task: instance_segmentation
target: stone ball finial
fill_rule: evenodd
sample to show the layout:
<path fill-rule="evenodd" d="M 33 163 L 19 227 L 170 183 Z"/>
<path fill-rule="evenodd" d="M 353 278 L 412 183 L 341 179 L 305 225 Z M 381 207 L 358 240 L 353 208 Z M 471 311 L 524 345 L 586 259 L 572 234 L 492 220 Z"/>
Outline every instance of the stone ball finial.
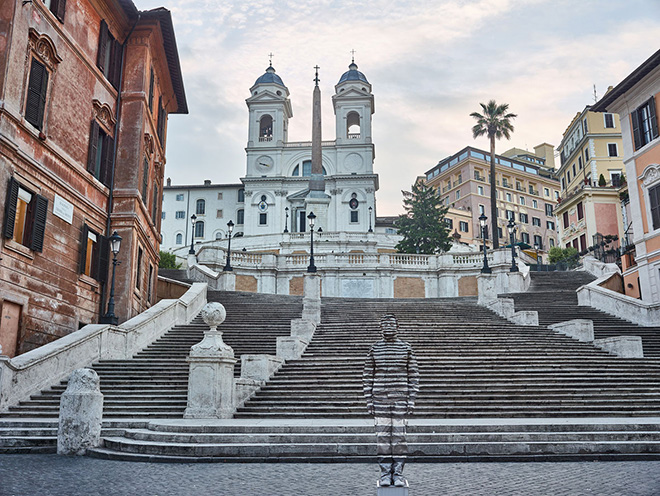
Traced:
<path fill-rule="evenodd" d="M 100 383 L 99 377 L 96 371 L 89 368 L 81 368 L 73 371 L 69 379 L 67 389 L 66 391 L 71 393 L 76 392 L 95 391 L 99 389 Z"/>
<path fill-rule="evenodd" d="M 210 330 L 215 330 L 219 325 L 223 323 L 226 317 L 226 312 L 225 308 L 221 303 L 215 302 L 210 302 L 205 305 L 202 310 L 201 313 L 202 318 L 207 325 L 212 329 Z"/>

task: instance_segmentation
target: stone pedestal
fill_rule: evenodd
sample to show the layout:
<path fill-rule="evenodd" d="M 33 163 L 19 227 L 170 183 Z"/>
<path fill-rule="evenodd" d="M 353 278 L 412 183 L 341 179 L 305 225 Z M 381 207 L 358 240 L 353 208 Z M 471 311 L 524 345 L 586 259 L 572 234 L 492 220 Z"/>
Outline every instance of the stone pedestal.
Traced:
<path fill-rule="evenodd" d="M 381 487 L 377 481 L 377 496 L 409 496 L 409 485 L 407 480 L 405 487 L 397 487 L 391 486 Z"/>
<path fill-rule="evenodd" d="M 321 192 L 311 192 L 305 199 L 305 210 L 308 215 L 311 211 L 316 215 L 315 224 L 315 241 L 318 241 L 317 232 L 320 227 L 324 231 L 328 231 L 328 212 L 331 199 L 329 196 Z"/>
<path fill-rule="evenodd" d="M 497 276 L 493 274 L 480 274 L 477 276 L 478 292 L 478 304 L 484 306 L 498 299 L 497 298 L 496 280 Z"/>
<path fill-rule="evenodd" d="M 65 455 L 84 455 L 87 449 L 99 446 L 100 442 L 103 407 L 103 396 L 100 390 L 100 382 L 97 373 L 91 369 L 77 369 L 72 374 L 69 380 L 67 388 L 62 395 L 60 403 L 59 422 L 57 441 L 57 453 Z"/>
<path fill-rule="evenodd" d="M 232 271 L 222 271 L 219 273 L 218 284 L 218 289 L 222 291 L 235 291 L 235 287 L 236 277 L 235 273 Z"/>
<path fill-rule="evenodd" d="M 243 354 L 241 357 L 241 378 L 259 381 L 267 381 L 281 366 L 284 360 L 280 357 L 266 354 Z"/>
<path fill-rule="evenodd" d="M 312 321 L 301 319 L 291 319 L 291 336 L 296 337 L 309 342 L 312 338 L 314 334 L 316 328 L 316 324 Z"/>
<path fill-rule="evenodd" d="M 305 273 L 303 281 L 304 281 L 303 304 L 302 319 L 318 324 L 321 320 L 321 289 L 320 287 L 321 279 L 317 274 L 311 273 Z"/>
<path fill-rule="evenodd" d="M 300 358 L 304 352 L 309 342 L 298 337 L 290 336 L 281 336 L 276 339 L 276 356 L 286 361 L 289 360 L 295 360 Z"/>
<path fill-rule="evenodd" d="M 187 360 L 190 364 L 187 407 L 184 414 L 184 418 L 231 418 L 235 410 L 234 395 L 234 366 L 237 361 L 234 357 L 233 349 L 224 343 L 222 339 L 222 333 L 216 328 L 224 321 L 226 314 L 224 307 L 219 303 L 206 304 L 202 311 L 202 319 L 210 326 L 210 330 L 205 332 L 203 340 L 199 343 L 193 346 Z"/>
<path fill-rule="evenodd" d="M 549 325 L 547 327 L 555 331 L 559 332 L 577 340 L 590 343 L 594 341 L 594 334 L 593 321 L 586 319 L 575 319 L 567 321 L 561 322 Z"/>
<path fill-rule="evenodd" d="M 594 340 L 594 345 L 616 356 L 624 358 L 643 358 L 642 338 L 639 336 L 616 336 Z"/>

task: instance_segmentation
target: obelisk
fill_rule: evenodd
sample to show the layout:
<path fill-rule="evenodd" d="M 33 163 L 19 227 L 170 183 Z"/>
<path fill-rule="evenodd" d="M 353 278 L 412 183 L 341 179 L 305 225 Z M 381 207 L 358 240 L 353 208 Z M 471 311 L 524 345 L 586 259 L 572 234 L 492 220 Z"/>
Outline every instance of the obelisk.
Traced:
<path fill-rule="evenodd" d="M 312 157 L 311 174 L 309 182 L 309 192 L 305 201 L 307 215 L 312 211 L 316 215 L 315 228 L 324 231 L 328 230 L 328 213 L 330 200 L 329 196 L 325 194 L 325 182 L 323 173 L 322 156 L 321 104 L 321 96 L 318 73 L 319 66 L 315 66 L 315 86 L 313 92 L 312 127 Z"/>

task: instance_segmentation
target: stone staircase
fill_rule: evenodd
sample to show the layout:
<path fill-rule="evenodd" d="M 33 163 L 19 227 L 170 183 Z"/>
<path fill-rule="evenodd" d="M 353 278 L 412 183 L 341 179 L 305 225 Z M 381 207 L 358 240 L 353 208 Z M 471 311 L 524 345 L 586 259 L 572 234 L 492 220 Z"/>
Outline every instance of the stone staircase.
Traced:
<path fill-rule="evenodd" d="M 594 280 L 594 276 L 582 271 L 572 271 L 568 272 L 531 272 L 532 283 L 528 292 L 503 294 L 498 296 L 514 299 L 516 310 L 538 310 L 539 324 L 544 326 L 573 319 L 585 319 L 592 320 L 594 324 L 594 335 L 596 339 L 625 335 L 641 336 L 644 356 L 648 358 L 660 358 L 660 325 L 656 327 L 643 327 L 613 316 L 590 307 L 578 306 L 576 292 L 577 288 Z"/>

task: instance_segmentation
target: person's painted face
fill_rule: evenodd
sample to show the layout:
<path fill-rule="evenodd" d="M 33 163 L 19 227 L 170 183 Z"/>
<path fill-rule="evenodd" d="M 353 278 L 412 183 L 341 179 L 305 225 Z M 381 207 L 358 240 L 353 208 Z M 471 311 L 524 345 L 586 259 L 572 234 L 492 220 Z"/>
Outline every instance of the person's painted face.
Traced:
<path fill-rule="evenodd" d="M 381 322 L 381 327 L 383 338 L 387 341 L 393 341 L 397 339 L 398 324 L 395 319 L 387 319 L 382 321 Z"/>

